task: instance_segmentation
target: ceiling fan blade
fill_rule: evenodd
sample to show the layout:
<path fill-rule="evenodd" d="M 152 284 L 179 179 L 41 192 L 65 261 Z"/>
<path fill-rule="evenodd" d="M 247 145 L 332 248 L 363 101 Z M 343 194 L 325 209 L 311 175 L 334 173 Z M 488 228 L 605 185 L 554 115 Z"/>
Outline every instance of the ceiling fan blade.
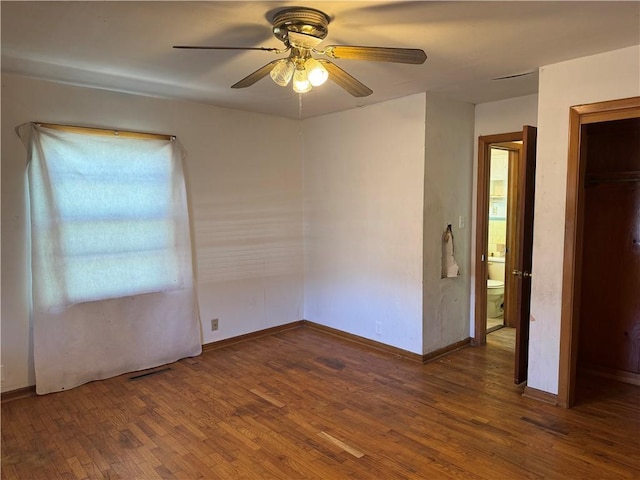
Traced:
<path fill-rule="evenodd" d="M 248 87 L 252 85 L 269 74 L 279 60 L 279 59 L 271 62 L 263 66 L 257 70 L 230 87 L 235 89 L 240 88 L 244 88 Z"/>
<path fill-rule="evenodd" d="M 179 49 L 189 49 L 212 50 L 249 50 L 272 51 L 278 53 L 283 53 L 287 50 L 282 50 L 277 48 L 259 47 L 234 47 L 212 46 L 191 46 L 177 45 L 172 48 Z"/>
<path fill-rule="evenodd" d="M 317 59 L 325 68 L 329 73 L 329 78 L 339 86 L 353 96 L 358 97 L 364 97 L 372 94 L 373 91 L 342 69 L 330 61 L 325 59 Z"/>
<path fill-rule="evenodd" d="M 348 46 L 332 45 L 326 47 L 323 52 L 319 52 L 336 59 L 349 59 L 388 62 L 412 64 L 421 64 L 425 62 L 427 57 L 424 51 L 420 49 L 355 46 Z"/>

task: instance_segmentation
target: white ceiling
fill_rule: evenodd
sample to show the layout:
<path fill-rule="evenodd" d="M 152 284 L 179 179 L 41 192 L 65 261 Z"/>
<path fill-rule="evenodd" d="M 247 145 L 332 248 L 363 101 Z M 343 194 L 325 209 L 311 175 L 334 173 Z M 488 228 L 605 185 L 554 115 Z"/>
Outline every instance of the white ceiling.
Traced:
<path fill-rule="evenodd" d="M 640 43 L 640 3 L 635 1 L 489 2 L 480 1 L 410 2 L 261 1 L 177 2 L 152 1 L 134 2 L 61 2 L 1 1 L 2 71 L 118 91 L 206 102 L 226 107 L 297 118 L 305 118 L 425 91 L 445 92 L 458 100 L 479 103 L 530 94 L 537 92 L 537 73 L 515 79 L 495 81 L 491 78 L 533 71 L 540 66 Z M 300 97 L 289 88 L 277 87 L 268 76 L 247 89 L 229 89 L 230 85 L 277 57 L 271 52 L 208 51 L 171 49 L 174 44 L 279 47 L 283 45 L 272 35 L 268 15 L 278 8 L 296 5 L 321 9 L 332 18 L 324 45 L 333 44 L 421 48 L 429 55 L 425 65 L 416 65 L 340 60 L 334 62 L 375 91 L 370 97 L 356 99 L 330 82 Z"/>

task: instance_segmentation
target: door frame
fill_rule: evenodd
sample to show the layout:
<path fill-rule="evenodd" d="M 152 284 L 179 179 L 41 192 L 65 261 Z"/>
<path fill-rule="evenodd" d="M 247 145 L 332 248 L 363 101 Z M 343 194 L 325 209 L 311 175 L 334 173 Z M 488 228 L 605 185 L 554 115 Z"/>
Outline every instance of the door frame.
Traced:
<path fill-rule="evenodd" d="M 498 134 L 478 137 L 478 165 L 476 219 L 476 245 L 475 268 L 475 312 L 474 345 L 486 345 L 487 311 L 487 300 L 486 281 L 481 281 L 488 277 L 487 262 L 483 257 L 488 249 L 488 218 L 490 186 L 490 149 L 493 144 L 523 141 L 523 131 Z"/>
<path fill-rule="evenodd" d="M 569 144 L 566 195 L 566 202 L 561 312 L 558 392 L 557 404 L 567 409 L 575 403 L 577 355 L 578 351 L 582 262 L 584 219 L 584 179 L 586 167 L 586 152 L 581 141 L 583 127 L 588 124 L 633 118 L 640 118 L 640 97 L 622 99 L 570 107 L 569 122 Z"/>

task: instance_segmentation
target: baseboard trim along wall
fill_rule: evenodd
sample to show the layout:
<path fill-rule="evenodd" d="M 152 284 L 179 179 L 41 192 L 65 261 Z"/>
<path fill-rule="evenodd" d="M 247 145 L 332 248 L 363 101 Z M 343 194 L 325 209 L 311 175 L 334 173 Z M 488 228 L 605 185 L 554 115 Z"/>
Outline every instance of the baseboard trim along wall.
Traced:
<path fill-rule="evenodd" d="M 255 339 L 280 333 L 286 331 L 303 327 L 313 329 L 371 349 L 383 352 L 410 361 L 424 364 L 437 359 L 445 355 L 470 345 L 472 338 L 467 338 L 453 344 L 423 355 L 418 354 L 372 340 L 313 322 L 306 320 L 300 320 L 286 324 L 257 331 L 242 335 L 202 345 L 202 353 L 214 351 L 225 347 L 250 341 Z M 36 395 L 35 386 L 30 386 L 2 393 L 1 398 L 2 403 Z"/>
<path fill-rule="evenodd" d="M 356 343 L 369 348 L 380 351 L 408 360 L 416 362 L 423 362 L 422 355 L 385 344 L 356 335 L 352 334 L 307 320 L 303 320 L 303 325 L 306 327 L 355 343 Z"/>
<path fill-rule="evenodd" d="M 546 403 L 554 405 L 558 405 L 557 399 L 557 395 L 530 387 L 525 386 L 522 394 L 524 397 L 532 399 Z"/>
<path fill-rule="evenodd" d="M 302 327 L 306 321 L 300 320 L 286 324 L 261 330 L 238 336 L 233 337 L 218 341 L 205 344 L 202 347 L 203 353 L 249 341 L 259 338 L 276 334 L 285 331 Z"/>
<path fill-rule="evenodd" d="M 1 393 L 0 399 L 1 397 L 0 403 L 4 404 L 4 403 L 25 398 L 32 397 L 36 396 L 36 389 L 35 385 L 26 387 L 20 388 Z"/>
<path fill-rule="evenodd" d="M 462 340 L 455 343 L 436 350 L 432 352 L 422 355 L 422 363 L 425 364 L 432 361 L 437 359 L 443 356 L 471 345 L 472 338 L 470 337 Z"/>
<path fill-rule="evenodd" d="M 302 320 L 304 326 L 348 340 L 376 350 L 382 351 L 404 359 L 425 364 L 442 356 L 470 345 L 472 338 L 467 338 L 458 342 L 426 354 L 421 355 L 402 349 L 385 344 L 329 327 L 306 320 Z"/>
<path fill-rule="evenodd" d="M 578 372 L 581 374 L 593 375 L 633 385 L 640 386 L 640 374 L 633 372 L 624 371 L 620 370 L 597 366 L 587 367 L 578 366 Z"/>

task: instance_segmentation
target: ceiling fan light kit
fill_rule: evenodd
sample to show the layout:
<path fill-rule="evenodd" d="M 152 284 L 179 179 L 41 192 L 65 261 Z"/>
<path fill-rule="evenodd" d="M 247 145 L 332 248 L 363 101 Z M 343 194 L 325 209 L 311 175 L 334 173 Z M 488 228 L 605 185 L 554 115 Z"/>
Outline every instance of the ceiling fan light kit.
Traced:
<path fill-rule="evenodd" d="M 422 49 L 330 45 L 322 49 L 316 48 L 328 34 L 329 16 L 316 9 L 301 7 L 292 7 L 277 11 L 273 16 L 272 29 L 274 36 L 284 43 L 284 49 L 260 47 L 176 46 L 173 48 L 227 50 L 254 50 L 269 51 L 278 54 L 289 52 L 289 56 L 269 63 L 260 68 L 235 84 L 230 88 L 247 88 L 269 74 L 278 86 L 287 87 L 292 80 L 293 90 L 297 93 L 305 93 L 325 83 L 328 78 L 352 95 L 358 97 L 364 97 L 374 92 L 328 59 L 315 59 L 311 54 L 324 55 L 333 59 L 348 59 L 413 64 L 423 64 L 427 57 Z"/>
<path fill-rule="evenodd" d="M 305 93 L 311 90 L 312 87 L 317 87 L 325 83 L 329 76 L 328 72 L 322 64 L 312 57 L 309 57 L 305 60 L 288 58 L 278 60 L 270 72 L 270 75 L 273 81 L 280 86 L 286 87 L 293 78 L 293 90 L 299 93 Z"/>

